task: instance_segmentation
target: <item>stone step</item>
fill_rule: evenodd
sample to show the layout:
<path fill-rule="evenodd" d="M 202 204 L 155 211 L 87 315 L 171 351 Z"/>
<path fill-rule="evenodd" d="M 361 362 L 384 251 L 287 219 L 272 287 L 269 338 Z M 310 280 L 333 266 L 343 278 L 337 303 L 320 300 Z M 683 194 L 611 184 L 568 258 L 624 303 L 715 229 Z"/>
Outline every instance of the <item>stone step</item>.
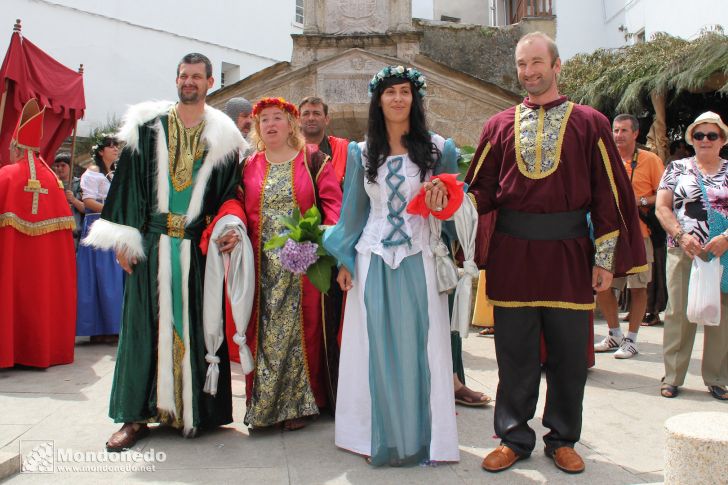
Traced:
<path fill-rule="evenodd" d="M 0 481 L 1 481 L 20 472 L 20 457 L 17 450 L 12 451 L 7 449 L 0 450 Z"/>

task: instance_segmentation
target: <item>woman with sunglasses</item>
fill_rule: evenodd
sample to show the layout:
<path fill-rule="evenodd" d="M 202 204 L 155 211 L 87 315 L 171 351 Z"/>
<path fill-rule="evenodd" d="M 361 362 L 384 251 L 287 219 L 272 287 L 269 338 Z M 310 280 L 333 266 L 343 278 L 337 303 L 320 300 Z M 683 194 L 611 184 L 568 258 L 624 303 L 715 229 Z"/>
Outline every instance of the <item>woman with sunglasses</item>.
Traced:
<path fill-rule="evenodd" d="M 709 209 L 717 211 L 717 217 L 728 217 L 728 160 L 720 158 L 720 150 L 728 141 L 728 128 L 717 113 L 707 112 L 700 115 L 687 129 L 685 140 L 695 148 L 695 156 L 672 162 L 665 171 L 657 193 L 656 214 L 668 235 L 667 276 L 668 303 L 665 315 L 663 343 L 665 374 L 660 394 L 668 399 L 677 396 L 679 387 L 683 385 L 690 360 L 697 326 L 687 320 L 687 298 L 692 259 L 710 254 L 718 258 L 728 250 L 728 231 L 712 236 L 708 214 Z M 702 378 L 710 393 L 715 399 L 728 400 L 728 392 L 725 387 L 728 381 L 728 294 L 721 293 L 721 321 L 719 326 L 705 326 L 702 366 Z"/>

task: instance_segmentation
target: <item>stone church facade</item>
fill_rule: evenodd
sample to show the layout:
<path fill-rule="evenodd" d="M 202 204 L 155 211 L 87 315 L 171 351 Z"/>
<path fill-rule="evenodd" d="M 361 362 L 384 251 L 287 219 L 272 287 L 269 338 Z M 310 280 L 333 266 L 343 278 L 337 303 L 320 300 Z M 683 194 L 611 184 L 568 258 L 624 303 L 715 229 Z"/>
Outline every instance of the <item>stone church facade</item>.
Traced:
<path fill-rule="evenodd" d="M 305 4 L 304 34 L 293 35 L 293 54 L 290 62 L 279 62 L 208 96 L 208 103 L 221 108 L 229 98 L 241 96 L 253 101 L 265 96 L 281 96 L 295 103 L 310 95 L 320 96 L 328 103 L 331 120 L 329 130 L 332 134 L 362 141 L 366 128 L 369 100 L 366 87 L 373 75 L 387 65 L 403 65 L 415 67 L 427 77 L 428 89 L 425 104 L 431 130 L 451 138 L 459 145 L 476 145 L 484 122 L 494 114 L 520 101 L 522 97 L 511 91 L 513 83 L 504 83 L 504 87 L 453 67 L 439 53 L 439 61 L 429 57 L 421 48 L 426 33 L 421 23 L 413 24 L 411 17 L 411 0 L 307 0 Z M 516 75 L 512 55 L 499 61 L 509 63 Z M 516 43 L 509 38 L 507 47 L 512 52 Z M 459 45 L 462 50 L 475 46 Z M 451 54 L 457 59 L 459 51 Z"/>

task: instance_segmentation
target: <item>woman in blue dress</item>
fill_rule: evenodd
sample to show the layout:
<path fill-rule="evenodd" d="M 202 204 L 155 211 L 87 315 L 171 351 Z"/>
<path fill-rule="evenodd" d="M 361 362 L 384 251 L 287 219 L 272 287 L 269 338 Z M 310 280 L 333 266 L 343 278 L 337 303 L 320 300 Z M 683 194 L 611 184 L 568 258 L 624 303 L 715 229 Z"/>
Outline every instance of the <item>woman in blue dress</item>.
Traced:
<path fill-rule="evenodd" d="M 375 75 L 369 87 L 371 97 L 367 141 L 349 145 L 342 211 L 339 223 L 325 233 L 324 246 L 341 264 L 338 281 L 347 296 L 343 328 L 335 432 L 336 446 L 368 457 L 372 465 L 415 465 L 434 461 L 453 462 L 459 460 L 458 442 L 453 395 L 453 381 L 447 296 L 438 292 L 435 259 L 431 248 L 430 227 L 427 218 L 407 213 L 406 207 L 433 174 L 456 172 L 456 150 L 453 142 L 427 131 L 422 99 L 426 86 L 424 77 L 415 69 L 391 65 Z"/>
<path fill-rule="evenodd" d="M 80 245 L 77 253 L 78 309 L 76 336 L 90 336 L 92 343 L 103 342 L 114 343 L 118 338 L 122 309 L 124 276 L 112 250 L 102 250 Z M 83 174 L 80 182 L 86 213 L 83 226 L 82 239 L 87 235 L 92 225 L 99 217 L 111 184 L 116 161 L 119 155 L 118 140 L 110 135 L 102 135 L 97 143 L 92 149 L 94 163 Z"/>

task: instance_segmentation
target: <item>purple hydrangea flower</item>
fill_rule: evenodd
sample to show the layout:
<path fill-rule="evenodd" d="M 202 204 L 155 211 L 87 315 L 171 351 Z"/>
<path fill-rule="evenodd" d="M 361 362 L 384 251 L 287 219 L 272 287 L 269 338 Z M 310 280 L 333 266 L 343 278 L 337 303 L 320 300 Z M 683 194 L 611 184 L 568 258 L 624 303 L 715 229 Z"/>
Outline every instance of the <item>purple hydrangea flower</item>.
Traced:
<path fill-rule="evenodd" d="M 318 259 L 316 252 L 318 248 L 317 244 L 309 241 L 299 242 L 289 239 L 279 251 L 279 255 L 283 268 L 295 274 L 304 274 L 312 264 L 314 264 Z"/>

